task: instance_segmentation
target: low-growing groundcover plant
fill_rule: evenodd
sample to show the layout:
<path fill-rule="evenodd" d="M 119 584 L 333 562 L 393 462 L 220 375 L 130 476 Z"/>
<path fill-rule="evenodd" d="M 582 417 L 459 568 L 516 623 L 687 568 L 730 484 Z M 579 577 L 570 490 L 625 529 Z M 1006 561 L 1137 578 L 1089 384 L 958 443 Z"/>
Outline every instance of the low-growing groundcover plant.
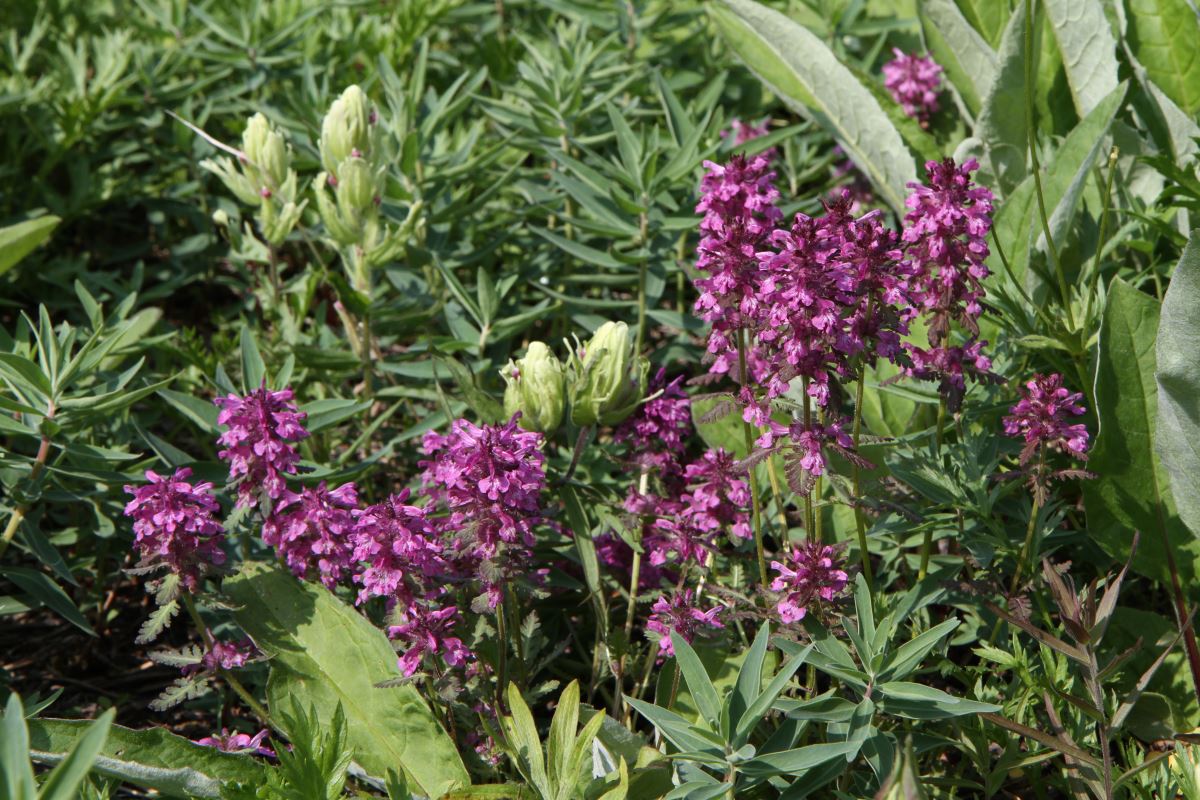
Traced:
<path fill-rule="evenodd" d="M 1200 649 L 1193 631 L 1200 547 L 1200 235 L 1190 229 L 1200 208 L 1200 17 L 1186 0 L 803 0 L 794 3 L 549 0 L 253 3 L 136 1 L 22 7 L 3 43 L 4 195 L 0 199 L 0 655 L 0 797 L 415 798 L 1199 798 Z"/>

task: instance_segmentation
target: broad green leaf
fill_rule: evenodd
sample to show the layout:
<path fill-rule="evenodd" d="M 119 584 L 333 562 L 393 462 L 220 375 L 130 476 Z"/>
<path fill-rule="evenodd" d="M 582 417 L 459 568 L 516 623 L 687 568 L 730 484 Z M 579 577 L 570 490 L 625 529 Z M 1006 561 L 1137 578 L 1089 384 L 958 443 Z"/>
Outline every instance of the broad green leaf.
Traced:
<path fill-rule="evenodd" d="M 1076 110 L 1081 119 L 1085 117 L 1118 86 L 1118 63 L 1116 59 L 1116 44 L 1099 0 L 1044 0 L 1044 6 L 1059 49 Z"/>
<path fill-rule="evenodd" d="M 572 681 L 560 695 L 551 723 L 546 749 L 546 763 L 549 782 L 552 787 L 559 786 L 573 781 L 575 776 L 570 772 L 570 764 L 579 720 L 580 702 L 580 694 L 578 681 Z M 602 719 L 596 724 L 602 724 Z"/>
<path fill-rule="evenodd" d="M 1150 78 L 1187 116 L 1195 115 L 1200 109 L 1200 17 L 1188 0 L 1128 0 L 1128 39 L 1137 59 L 1146 70 Z"/>
<path fill-rule="evenodd" d="M 729 696 L 730 718 L 734 726 L 734 730 L 740 732 L 744 714 L 762 691 L 763 667 L 770 636 L 770 624 L 764 624 L 759 630 L 744 659 L 733 689 Z"/>
<path fill-rule="evenodd" d="M 1195 536 L 1200 537 L 1200 230 L 1194 230 L 1172 277 L 1163 301 L 1157 334 L 1156 353 L 1157 408 L 1158 422 L 1155 434 L 1155 445 L 1169 478 L 1171 493 L 1181 518 Z"/>
<path fill-rule="evenodd" d="M 535 722 L 529 708 L 515 683 L 510 683 L 507 688 L 507 699 L 511 714 L 502 720 L 507 745 L 513 752 L 523 775 L 539 790 L 544 797 L 549 797 L 553 794 L 548 781 L 543 753 Z"/>
<path fill-rule="evenodd" d="M 305 426 L 310 433 L 315 433 L 355 416 L 371 407 L 372 403 L 368 401 L 357 401 L 350 399 L 332 398 L 312 402 L 301 406 L 300 410 L 306 413 Z"/>
<path fill-rule="evenodd" d="M 216 434 L 218 430 L 218 422 L 219 410 L 213 402 L 195 396 L 167 389 L 160 389 L 158 393 L 171 407 L 198 426 L 204 434 Z"/>
<path fill-rule="evenodd" d="M 792 657 L 770 681 L 736 722 L 734 744 L 739 747 L 745 744 L 759 722 L 763 719 L 799 668 L 805 663 L 811 649 L 810 645 Z"/>
<path fill-rule="evenodd" d="M 1012 4 L 1011 0 L 957 0 L 957 4 L 964 17 L 968 19 L 973 27 L 981 34 L 991 47 L 998 47 L 1003 35 L 1006 24 L 1011 14 Z"/>
<path fill-rule="evenodd" d="M 829 131 L 859 168 L 872 181 L 882 198 L 896 211 L 903 211 L 908 183 L 917 180 L 916 166 L 902 138 L 874 97 L 833 54 L 819 38 L 785 15 L 751 0 L 723 0 L 708 7 L 718 28 L 737 56 L 779 97 L 802 113 L 808 114 Z"/>
<path fill-rule="evenodd" d="M 75 800 L 78 787 L 91 770 L 104 745 L 117 710 L 111 707 L 87 727 L 74 746 L 50 773 L 39 794 L 39 800 Z"/>
<path fill-rule="evenodd" d="M 1011 15 L 998 51 L 998 70 L 984 97 L 974 134 L 982 150 L 980 162 L 1002 193 L 1007 196 L 1027 174 L 1026 162 L 1029 134 L 1025 109 L 1025 14 L 1023 4 L 1019 4 Z"/>
<path fill-rule="evenodd" d="M 1195 580 L 1195 564 L 1200 545 L 1178 518 L 1168 490 L 1167 473 L 1156 454 L 1157 407 L 1155 341 L 1160 314 L 1158 301 L 1118 279 L 1111 284 L 1101 323 L 1095 397 L 1099 427 L 1087 466 L 1098 477 L 1082 482 L 1089 535 L 1118 561 L 1128 559 L 1134 531 L 1142 533 L 1132 567 L 1137 573 L 1165 582 L 1169 580 L 1165 540 L 1169 543 L 1185 586 Z"/>
<path fill-rule="evenodd" d="M 234 613 L 238 622 L 262 650 L 272 656 L 268 696 L 272 707 L 285 707 L 290 696 L 315 707 L 324 716 L 329 716 L 340 701 L 345 711 L 350 742 L 355 752 L 355 759 L 369 774 L 380 776 L 400 767 L 425 794 L 435 797 L 470 782 L 456 748 L 415 688 L 408 684 L 394 688 L 377 688 L 377 684 L 399 677 L 395 653 L 384 633 L 324 588 L 301 581 L 276 567 L 251 563 L 224 584 L 227 594 L 241 608 Z"/>
<path fill-rule="evenodd" d="M 998 69 L 999 59 L 991 46 L 963 15 L 952 0 L 927 0 L 917 5 L 923 34 L 927 47 L 936 59 L 972 114 L 978 114 Z"/>
<path fill-rule="evenodd" d="M 0 275 L 2 275 L 14 266 L 39 245 L 46 241 L 61 221 L 59 217 L 50 215 L 29 220 L 6 227 L 0 228 Z"/>
<path fill-rule="evenodd" d="M 96 758 L 94 769 L 101 774 L 173 797 L 218 798 L 222 784 L 237 782 L 252 786 L 265 782 L 266 767 L 249 756 L 224 753 L 214 748 L 201 746 L 161 728 L 136 730 L 114 725 L 109 729 L 107 737 Z M 31 758 L 43 764 L 57 764 L 87 734 L 92 723 L 84 720 L 33 719 L 29 721 Z"/>
<path fill-rule="evenodd" d="M 881 681 L 893 678 L 904 678 L 918 668 L 924 657 L 959 625 L 959 619 L 948 619 L 923 632 L 901 646 L 889 657 L 878 676 Z"/>
<path fill-rule="evenodd" d="M 883 697 L 879 708 L 887 713 L 911 719 L 940 719 L 970 714 L 987 713 L 995 713 L 1001 710 L 999 706 L 956 697 L 938 689 L 920 684 L 900 681 L 881 683 L 877 688 Z"/>
<path fill-rule="evenodd" d="M 1043 176 L 1043 193 L 1056 246 L 1061 248 L 1073 222 L 1080 197 L 1127 88 L 1127 84 L 1121 84 L 1068 134 L 1056 151 Z M 995 217 L 995 231 L 1003 246 L 1015 279 L 1028 288 L 1037 289 L 1042 282 L 1028 268 L 1035 240 L 1043 249 L 1045 240 L 1036 200 L 1033 176 L 1029 176 L 1006 197 Z M 997 254 L 990 256 L 990 265 L 993 272 L 1003 274 L 1002 264 Z"/>
<path fill-rule="evenodd" d="M 720 757 L 723 755 L 719 746 L 703 736 L 698 729 L 678 714 L 651 703 L 625 696 L 626 702 L 659 730 L 661 735 L 682 751 L 691 752 L 706 752 Z"/>

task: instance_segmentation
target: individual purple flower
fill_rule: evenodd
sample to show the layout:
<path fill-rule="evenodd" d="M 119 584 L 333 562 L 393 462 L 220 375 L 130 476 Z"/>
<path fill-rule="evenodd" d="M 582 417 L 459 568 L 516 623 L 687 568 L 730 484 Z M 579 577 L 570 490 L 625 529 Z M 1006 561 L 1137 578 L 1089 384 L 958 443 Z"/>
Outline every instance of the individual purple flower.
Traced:
<path fill-rule="evenodd" d="M 928 56 L 909 55 L 897 48 L 892 48 L 895 58 L 882 67 L 886 87 L 907 115 L 919 120 L 923 125 L 927 125 L 929 119 L 938 109 L 938 96 L 941 90 L 941 74 L 944 69 Z"/>
<path fill-rule="evenodd" d="M 520 429 L 515 416 L 506 424 L 476 426 L 463 419 L 456 420 L 446 436 L 430 430 L 423 439 L 424 451 L 433 458 L 422 462 L 424 493 L 436 502 L 444 502 L 451 513 L 445 524 L 452 530 L 470 532 L 482 558 L 492 558 L 501 543 L 533 547 L 533 528 L 543 521 L 541 495 L 546 482 L 541 434 Z"/>
<path fill-rule="evenodd" d="M 331 491 L 324 481 L 315 488 L 305 487 L 298 493 L 287 491 L 263 524 L 263 541 L 275 549 L 295 575 L 306 579 L 314 570 L 326 586 L 332 588 L 347 574 L 351 573 L 354 562 L 354 544 L 352 538 L 354 523 L 353 511 L 357 505 L 357 489 L 351 482 Z"/>
<path fill-rule="evenodd" d="M 188 481 L 192 473 L 190 467 L 178 468 L 170 478 L 148 470 L 145 474 L 148 484 L 140 486 L 124 486 L 125 492 L 134 496 L 124 508 L 125 515 L 134 518 L 135 547 L 141 554 L 140 564 L 145 567 L 163 565 L 180 577 L 183 586 L 191 592 L 197 589 L 204 570 L 210 565 L 218 566 L 224 563 L 225 555 L 219 544 L 226 532 L 214 516 L 219 510 L 219 504 L 211 494 L 212 484 L 208 482 L 192 483 Z"/>
<path fill-rule="evenodd" d="M 276 757 L 276 752 L 264 744 L 269 735 L 269 731 L 265 729 L 253 736 L 238 732 L 231 732 L 223 728 L 221 733 L 199 739 L 196 744 L 209 747 L 213 747 L 224 752 L 233 753 L 251 753 L 272 758 Z"/>
<path fill-rule="evenodd" d="M 708 451 L 698 460 L 688 465 L 685 470 L 689 491 L 681 496 L 686 506 L 685 512 L 694 526 L 707 532 L 727 529 L 735 536 L 741 538 L 752 538 L 747 509 L 750 503 L 750 492 L 744 476 L 745 470 L 739 468 L 732 455 L 723 448 Z"/>
<path fill-rule="evenodd" d="M 292 402 L 292 390 L 270 391 L 264 385 L 243 398 L 233 394 L 213 400 L 220 409 L 218 424 L 229 427 L 217 441 L 226 448 L 217 455 L 230 463 L 229 479 L 237 482 L 238 506 L 256 506 L 260 492 L 273 500 L 282 497 L 286 490 L 285 474 L 295 474 L 300 457 L 292 443 L 309 436 L 302 424 L 306 417 Z"/>
<path fill-rule="evenodd" d="M 693 431 L 689 398 L 681 386 L 683 375 L 667 383 L 664 369 L 660 369 L 648 386 L 652 399 L 641 404 L 635 412 L 615 429 L 613 437 L 615 442 L 628 445 L 630 452 L 630 461 L 642 472 L 656 471 L 665 476 L 675 476 L 680 470 L 679 460 Z"/>
<path fill-rule="evenodd" d="M 219 670 L 229 670 L 241 667 L 260 654 L 257 648 L 249 638 L 236 642 L 225 642 L 218 640 L 213 641 L 199 663 L 185 666 L 182 671 L 184 675 L 188 675 L 203 672 L 215 672 Z"/>
<path fill-rule="evenodd" d="M 701 610 L 693 603 L 693 590 L 687 589 L 673 595 L 669 601 L 665 595 L 659 598 L 652 607 L 652 614 L 646 624 L 647 633 L 657 635 L 660 656 L 669 657 L 676 655 L 670 633 L 674 632 L 691 645 L 698 634 L 710 632 L 715 629 L 723 629 L 725 625 L 717 618 L 722 607 L 716 606 L 706 611 Z"/>
<path fill-rule="evenodd" d="M 845 430 L 846 420 L 834 420 L 826 424 L 817 423 L 805 424 L 799 420 L 787 425 L 771 420 L 755 444 L 768 453 L 777 453 L 783 457 L 786 475 L 790 488 L 798 494 L 809 494 L 813 489 L 817 479 L 829 469 L 827 451 L 833 451 L 851 463 L 867 469 L 873 468 L 872 464 L 861 457 L 853 449 L 853 440 Z"/>
<path fill-rule="evenodd" d="M 784 624 L 796 623 L 805 617 L 810 606 L 816 601 L 830 601 L 847 587 L 848 574 L 841 568 L 840 555 L 834 546 L 823 545 L 818 542 L 808 541 L 785 552 L 784 561 L 771 561 L 771 569 L 778 573 L 770 585 L 770 590 L 784 594 L 775 606 Z"/>
<path fill-rule="evenodd" d="M 424 579 L 444 570 L 442 547 L 424 509 L 409 504 L 409 490 L 405 489 L 381 503 L 353 512 L 356 519 L 353 534 L 353 560 L 363 565 L 355 572 L 353 580 L 361 586 L 357 599 L 360 604 L 373 596 L 389 598 L 389 602 L 411 602 L 415 588 Z"/>
<path fill-rule="evenodd" d="M 1010 414 L 1002 419 L 1006 435 L 1023 439 L 1025 445 L 1020 458 L 1022 464 L 1026 464 L 1040 448 L 1067 453 L 1081 460 L 1088 458 L 1089 435 L 1085 424 L 1071 422 L 1072 417 L 1082 416 L 1086 411 L 1081 393 L 1071 391 L 1064 386 L 1062 375 L 1056 373 L 1047 375 L 1037 374 L 1022 387 L 1020 400 L 1010 408 Z"/>
<path fill-rule="evenodd" d="M 462 666 L 472 654 L 460 639 L 451 635 L 458 620 L 459 610 L 453 606 L 438 608 L 431 603 L 415 602 L 406 607 L 400 624 L 388 627 L 388 637 L 401 641 L 407 648 L 399 659 L 399 667 L 406 677 L 413 675 L 421 666 L 426 655 L 441 657 L 445 664 L 452 667 Z"/>
<path fill-rule="evenodd" d="M 994 382 L 1000 380 L 991 373 L 991 360 L 983 352 L 986 341 L 972 339 L 962 346 L 937 346 L 925 349 L 910 345 L 909 352 L 913 366 L 906 371 L 918 379 L 939 381 L 939 392 L 945 399 L 950 412 L 957 411 L 961 404 L 966 388 L 966 379 Z"/>

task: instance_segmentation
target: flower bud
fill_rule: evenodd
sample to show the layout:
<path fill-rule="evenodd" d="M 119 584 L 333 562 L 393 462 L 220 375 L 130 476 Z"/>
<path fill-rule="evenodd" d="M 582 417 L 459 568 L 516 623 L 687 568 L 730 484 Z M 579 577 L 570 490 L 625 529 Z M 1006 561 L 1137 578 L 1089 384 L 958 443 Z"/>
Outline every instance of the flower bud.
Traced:
<path fill-rule="evenodd" d="M 925 800 L 926 796 L 920 777 L 917 772 L 915 758 L 913 754 L 911 737 L 906 742 L 902 752 L 892 772 L 875 796 L 881 800 Z"/>
<path fill-rule="evenodd" d="M 261 194 L 265 189 L 269 192 L 278 190 L 287 179 L 289 160 L 286 144 L 282 135 L 274 129 L 263 114 L 257 112 L 249 121 L 243 135 L 243 149 L 251 163 L 248 173 L 261 180 L 262 185 L 257 188 Z M 254 168 L 261 172 L 260 176 L 253 175 Z"/>
<path fill-rule="evenodd" d="M 374 206 L 375 185 L 369 165 L 362 158 L 351 158 L 341 164 L 341 171 L 335 193 L 338 205 L 347 219 L 359 219 L 364 213 L 372 210 Z"/>
<path fill-rule="evenodd" d="M 628 417 L 642 400 L 649 367 L 647 360 L 636 355 L 627 324 L 623 322 L 605 322 L 582 349 L 571 357 L 572 377 L 571 381 L 572 421 L 579 426 L 598 424 L 615 425 Z"/>
<path fill-rule="evenodd" d="M 562 419 L 564 407 L 564 371 L 561 363 L 544 343 L 536 340 L 528 346 L 525 357 L 515 361 L 510 360 L 500 373 L 507 383 L 503 401 L 505 414 L 510 417 L 518 411 L 522 412 L 518 423 L 523 429 L 544 433 L 550 433 L 557 429 Z"/>
<path fill-rule="evenodd" d="M 360 156 L 367 156 L 370 151 L 372 113 L 367 97 L 357 85 L 350 85 L 331 106 L 323 121 L 319 148 L 324 168 L 341 180 L 340 168 L 343 162 L 355 152 Z"/>

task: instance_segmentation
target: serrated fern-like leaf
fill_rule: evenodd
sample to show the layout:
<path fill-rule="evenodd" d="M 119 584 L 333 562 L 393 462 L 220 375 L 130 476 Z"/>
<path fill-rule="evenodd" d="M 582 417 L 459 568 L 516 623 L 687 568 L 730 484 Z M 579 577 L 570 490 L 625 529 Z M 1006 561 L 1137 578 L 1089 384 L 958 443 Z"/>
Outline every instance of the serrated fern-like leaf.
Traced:
<path fill-rule="evenodd" d="M 179 668 L 200 663 L 203 659 L 204 649 L 193 643 L 178 650 L 162 650 L 149 652 L 148 657 L 156 663 Z"/>
<path fill-rule="evenodd" d="M 139 630 L 135 643 L 140 644 L 147 644 L 158 638 L 166 629 L 179 611 L 179 604 L 177 600 L 170 601 L 156 609 L 142 625 Z"/>
<path fill-rule="evenodd" d="M 194 699 L 204 695 L 211 691 L 212 687 L 208 677 L 198 677 L 194 676 L 177 678 L 171 685 L 164 689 L 156 699 L 148 705 L 154 711 L 165 711 L 187 700 Z"/>

